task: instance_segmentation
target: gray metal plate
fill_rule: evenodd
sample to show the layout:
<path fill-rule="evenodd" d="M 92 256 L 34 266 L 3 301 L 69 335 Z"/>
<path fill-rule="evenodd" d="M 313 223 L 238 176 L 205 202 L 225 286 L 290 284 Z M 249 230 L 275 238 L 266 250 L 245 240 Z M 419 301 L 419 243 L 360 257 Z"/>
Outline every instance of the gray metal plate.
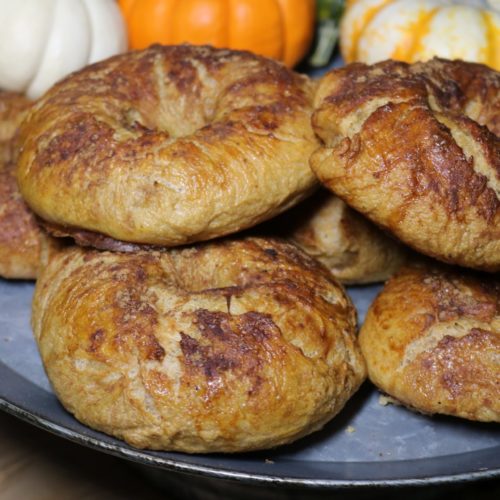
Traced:
<path fill-rule="evenodd" d="M 83 426 L 62 408 L 53 394 L 42 367 L 29 325 L 30 305 L 34 286 L 30 283 L 0 281 L 0 407 L 37 425 L 76 442 L 141 463 L 167 469 L 238 480 L 318 487 L 342 487 L 427 484 L 500 476 L 500 426 L 493 424 L 482 424 L 446 417 L 430 417 L 414 413 L 398 406 L 380 406 L 379 393 L 367 383 L 349 402 L 344 410 L 321 431 L 290 445 L 271 451 L 238 455 L 189 455 L 135 450 L 124 443 Z M 351 287 L 349 291 L 359 311 L 361 321 L 369 304 L 378 291 L 379 286 Z"/>

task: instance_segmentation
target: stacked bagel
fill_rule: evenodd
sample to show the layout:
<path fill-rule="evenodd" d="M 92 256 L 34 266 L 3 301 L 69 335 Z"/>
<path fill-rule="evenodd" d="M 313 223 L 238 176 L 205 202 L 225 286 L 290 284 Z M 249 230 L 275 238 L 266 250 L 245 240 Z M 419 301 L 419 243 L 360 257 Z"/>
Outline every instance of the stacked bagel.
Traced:
<path fill-rule="evenodd" d="M 403 268 L 390 280 L 372 305 L 360 333 L 360 340 L 370 379 L 385 392 L 407 406 L 425 413 L 441 413 L 482 421 L 500 421 L 500 284 L 497 273 L 500 267 L 500 73 L 478 64 L 434 59 L 425 63 L 407 64 L 388 60 L 374 65 L 352 64 L 326 75 L 321 81 L 315 98 L 314 127 L 323 144 L 311 157 L 311 167 L 321 181 L 347 203 L 406 244 L 419 252 L 442 262 L 488 272 L 482 273 L 447 266 L 422 258 Z"/>
<path fill-rule="evenodd" d="M 31 279 L 36 276 L 39 258 L 42 234 L 37 225 L 34 216 L 27 207 L 19 192 L 15 177 L 15 157 L 16 149 L 15 144 L 18 127 L 32 103 L 20 94 L 0 91 L 0 277 L 15 279 Z"/>
<path fill-rule="evenodd" d="M 358 64 L 332 71 L 315 83 L 273 61 L 244 52 L 183 45 L 132 52 L 92 65 L 58 83 L 30 108 L 18 131 L 17 177 L 21 193 L 45 230 L 55 238 L 45 242 L 34 299 L 32 324 L 47 374 L 62 404 L 82 422 L 142 448 L 203 452 L 253 450 L 289 442 L 320 428 L 340 410 L 364 380 L 367 371 L 378 386 L 417 411 L 447 413 L 479 420 L 500 420 L 499 396 L 499 288 L 494 273 L 500 269 L 500 148 L 500 75 L 482 65 L 437 60 L 412 66 L 388 61 L 371 67 Z M 346 283 L 363 283 L 387 279 L 412 253 L 406 246 L 441 261 L 492 273 L 478 278 L 422 261 L 417 270 L 403 269 L 382 293 L 369 314 L 358 345 L 354 307 L 334 275 Z M 400 369 L 430 366 L 435 376 L 424 391 L 442 405 L 411 397 L 412 390 L 392 389 Z M 424 290 L 439 297 L 403 307 L 397 282 L 409 274 L 416 279 L 415 297 L 429 276 L 441 284 Z M 451 382 L 446 363 L 429 362 L 443 352 L 443 344 L 461 346 L 445 352 L 464 361 Z M 453 287 L 464 288 L 464 304 L 453 294 L 445 321 L 433 310 Z M 472 401 L 460 399 L 476 378 L 470 372 L 492 380 Z M 417 315 L 430 315 L 414 333 L 403 335 Z M 272 218 L 265 230 L 240 233 Z M 391 363 L 381 363 L 395 348 L 395 336 L 401 337 Z M 461 280 L 480 280 L 473 294 Z M 290 242 L 261 234 L 268 230 Z M 318 189 L 318 178 L 329 191 Z"/>

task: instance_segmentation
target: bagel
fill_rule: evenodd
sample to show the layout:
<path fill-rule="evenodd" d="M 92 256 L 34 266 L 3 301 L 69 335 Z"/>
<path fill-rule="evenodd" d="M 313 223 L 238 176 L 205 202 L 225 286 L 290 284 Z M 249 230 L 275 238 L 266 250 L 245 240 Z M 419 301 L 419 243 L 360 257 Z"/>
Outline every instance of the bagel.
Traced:
<path fill-rule="evenodd" d="M 354 308 L 342 288 L 321 265 L 292 245 L 277 240 L 247 237 L 241 240 L 222 240 L 179 249 L 115 253 L 73 246 L 45 253 L 34 295 L 32 325 L 46 371 L 60 402 L 84 424 L 122 439 L 135 447 L 190 452 L 237 452 L 278 446 L 318 429 L 341 409 L 365 378 L 365 366 L 357 344 Z"/>
<path fill-rule="evenodd" d="M 363 284 L 384 281 L 396 272 L 406 258 L 406 253 L 402 245 L 387 236 L 368 220 L 349 207 L 340 199 L 326 190 L 320 190 L 308 199 L 279 217 L 277 223 L 282 226 L 281 235 L 295 244 L 322 263 L 341 282 L 347 284 Z"/>
<path fill-rule="evenodd" d="M 25 204 L 20 194 L 16 183 L 14 158 L 15 154 L 15 136 L 19 125 L 31 105 L 31 101 L 16 93 L 0 91 L 0 277 L 15 279 L 32 279 L 36 277 L 40 248 L 41 232 L 37 225 L 34 217 Z"/>
<path fill-rule="evenodd" d="M 404 268 L 390 280 L 371 306 L 360 332 L 360 344 L 367 364 L 369 377 L 380 389 L 405 405 L 424 413 L 452 415 L 472 420 L 500 422 L 500 283 L 496 277 L 474 275 L 465 271 L 442 268 L 427 264 Z"/>
<path fill-rule="evenodd" d="M 17 175 L 21 191 L 28 204 L 47 224 L 48 229 L 58 235 L 76 236 L 78 241 L 104 248 L 118 248 L 111 240 L 141 245 L 174 246 L 213 238 L 241 230 L 280 213 L 306 196 L 317 182 L 308 165 L 309 156 L 318 145 L 310 123 L 314 86 L 306 76 L 298 75 L 277 62 L 245 52 L 217 49 L 206 46 L 158 46 L 119 55 L 81 70 L 54 86 L 35 106 L 19 132 L 24 146 L 19 158 Z"/>
<path fill-rule="evenodd" d="M 372 66 L 353 64 L 329 73 L 321 80 L 316 97 L 313 127 L 325 145 L 311 156 L 311 166 L 321 182 L 350 205 L 418 251 L 446 262 L 493 272 L 500 271 L 500 82 L 500 73 L 482 65 L 460 61 L 435 60 L 411 65 L 401 62 L 385 61 Z"/>

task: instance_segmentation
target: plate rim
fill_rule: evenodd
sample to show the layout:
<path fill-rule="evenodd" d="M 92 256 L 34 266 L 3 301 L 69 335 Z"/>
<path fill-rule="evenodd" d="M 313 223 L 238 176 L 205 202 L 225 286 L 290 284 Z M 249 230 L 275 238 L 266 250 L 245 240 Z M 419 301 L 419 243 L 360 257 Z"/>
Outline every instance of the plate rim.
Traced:
<path fill-rule="evenodd" d="M 345 479 L 334 478 L 328 479 L 318 479 L 258 473 L 237 471 L 201 464 L 196 464 L 170 458 L 151 455 L 149 450 L 134 449 L 125 443 L 121 444 L 114 444 L 73 430 L 42 415 L 39 415 L 0 395 L 0 409 L 32 425 L 75 443 L 102 452 L 143 465 L 174 472 L 192 474 L 207 478 L 226 480 L 243 483 L 253 484 L 298 487 L 305 487 L 315 489 L 357 489 L 371 487 L 381 488 L 386 487 L 408 487 L 429 486 L 464 483 L 473 481 L 500 478 L 500 465 L 494 468 L 450 474 L 440 474 L 425 478 Z M 15 374 L 41 391 L 48 392 L 21 376 Z M 0 362 L 0 374 L 2 368 L 15 373 L 11 368 Z M 480 451 L 472 451 L 463 454 L 476 454 Z M 500 445 L 489 449 L 499 450 L 500 456 Z M 425 462 L 427 458 L 413 460 Z"/>

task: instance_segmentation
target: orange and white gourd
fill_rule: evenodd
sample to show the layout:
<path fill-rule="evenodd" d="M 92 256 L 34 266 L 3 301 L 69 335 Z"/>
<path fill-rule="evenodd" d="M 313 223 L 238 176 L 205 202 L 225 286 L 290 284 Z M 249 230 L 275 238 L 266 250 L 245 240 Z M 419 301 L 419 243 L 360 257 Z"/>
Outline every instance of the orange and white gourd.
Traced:
<path fill-rule="evenodd" d="M 69 73 L 91 63 L 125 50 L 127 46 L 125 24 L 115 0 L 0 0 L 0 88 L 13 91 L 24 92 L 31 98 L 37 98 L 55 82 Z"/>
<path fill-rule="evenodd" d="M 390 58 L 410 62 L 429 59 L 436 56 L 484 63 L 500 71 L 500 0 L 348 0 L 346 10 L 341 23 L 340 46 L 345 62 L 361 61 L 371 63 Z"/>

